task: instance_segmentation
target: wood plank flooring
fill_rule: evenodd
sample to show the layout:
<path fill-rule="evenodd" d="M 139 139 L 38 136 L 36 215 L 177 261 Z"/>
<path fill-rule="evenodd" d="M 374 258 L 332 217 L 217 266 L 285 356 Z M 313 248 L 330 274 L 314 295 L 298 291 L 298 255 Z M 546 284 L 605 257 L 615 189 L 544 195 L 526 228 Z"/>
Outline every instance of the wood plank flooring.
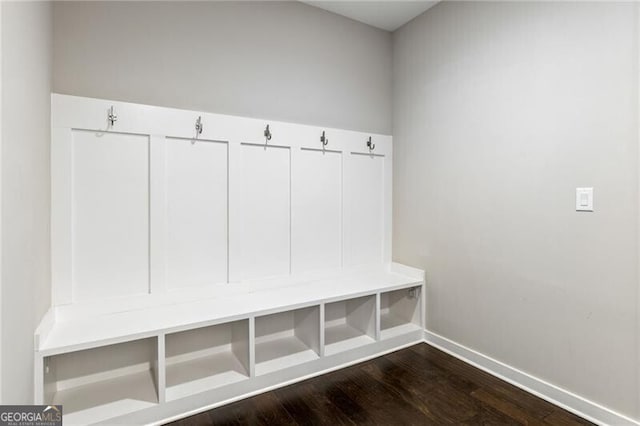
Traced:
<path fill-rule="evenodd" d="M 349 425 L 357 424 L 380 425 L 568 425 L 591 425 L 591 423 L 423 343 L 366 362 L 263 394 L 172 423 L 176 426 L 224 425 Z"/>

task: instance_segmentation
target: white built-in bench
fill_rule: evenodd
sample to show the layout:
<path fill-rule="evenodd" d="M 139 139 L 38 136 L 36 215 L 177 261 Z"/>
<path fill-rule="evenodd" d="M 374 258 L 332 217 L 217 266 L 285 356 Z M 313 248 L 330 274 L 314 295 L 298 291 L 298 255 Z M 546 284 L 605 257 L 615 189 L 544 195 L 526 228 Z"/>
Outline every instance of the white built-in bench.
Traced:
<path fill-rule="evenodd" d="M 423 279 L 420 271 L 392 265 L 392 271 L 354 271 L 321 279 L 304 281 L 261 289 L 257 283 L 239 285 L 244 293 L 233 292 L 221 297 L 203 294 L 196 300 L 99 315 L 66 313 L 67 319 L 46 318 L 36 336 L 39 342 L 37 366 L 42 373 L 38 384 L 45 402 L 64 405 L 66 424 L 148 422 L 218 405 L 270 387 L 324 372 L 423 340 Z M 204 406 L 179 400 L 203 393 L 198 401 L 207 400 Z M 141 356 L 130 363 L 132 352 Z M 120 356 L 128 363 L 118 364 Z M 178 401 L 164 409 L 160 407 Z"/>
<path fill-rule="evenodd" d="M 53 94 L 52 145 L 52 306 L 35 332 L 35 403 L 62 404 L 65 424 L 142 424 L 160 422 L 184 416 L 370 358 L 423 340 L 425 292 L 423 271 L 391 262 L 391 137 L 284 123 L 248 119 Z"/>

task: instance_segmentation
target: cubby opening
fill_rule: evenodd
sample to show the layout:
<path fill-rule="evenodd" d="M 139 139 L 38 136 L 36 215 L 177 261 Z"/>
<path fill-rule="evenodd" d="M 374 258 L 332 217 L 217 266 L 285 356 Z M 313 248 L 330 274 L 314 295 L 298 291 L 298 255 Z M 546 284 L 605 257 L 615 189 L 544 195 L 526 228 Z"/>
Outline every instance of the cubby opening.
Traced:
<path fill-rule="evenodd" d="M 320 353 L 320 314 L 319 305 L 306 308 L 263 316 L 255 318 L 255 373 L 259 376 L 317 359 Z"/>
<path fill-rule="evenodd" d="M 330 355 L 351 349 L 371 343 L 375 341 L 375 295 L 363 297 L 325 304 L 325 355 Z"/>
<path fill-rule="evenodd" d="M 174 333 L 166 334 L 166 397 L 167 401 L 178 399 L 241 381 L 249 377 L 249 320 L 242 320 L 233 322 Z"/>
<path fill-rule="evenodd" d="M 380 313 L 381 339 L 391 338 L 392 337 L 421 329 L 421 311 L 420 307 L 421 291 L 421 287 L 413 287 L 408 289 L 404 289 L 381 293 L 380 308 Z"/>
<path fill-rule="evenodd" d="M 44 358 L 44 403 L 50 405 L 64 405 L 65 423 L 76 424 L 85 424 L 94 423 L 154 406 L 158 403 L 157 370 L 157 337 L 139 340 L 51 356 Z"/>

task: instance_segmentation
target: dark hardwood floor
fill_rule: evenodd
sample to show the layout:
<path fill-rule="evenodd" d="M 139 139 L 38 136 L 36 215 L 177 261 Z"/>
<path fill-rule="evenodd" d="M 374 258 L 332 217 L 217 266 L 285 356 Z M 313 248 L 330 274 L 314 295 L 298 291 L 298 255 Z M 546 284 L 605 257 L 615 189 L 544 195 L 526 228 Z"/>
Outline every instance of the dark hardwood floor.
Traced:
<path fill-rule="evenodd" d="M 591 423 L 423 343 L 369 361 L 266 393 L 172 423 L 177 426 L 216 425 L 240 424 L 245 425 L 336 425 L 347 424 L 411 425 L 591 425 Z"/>

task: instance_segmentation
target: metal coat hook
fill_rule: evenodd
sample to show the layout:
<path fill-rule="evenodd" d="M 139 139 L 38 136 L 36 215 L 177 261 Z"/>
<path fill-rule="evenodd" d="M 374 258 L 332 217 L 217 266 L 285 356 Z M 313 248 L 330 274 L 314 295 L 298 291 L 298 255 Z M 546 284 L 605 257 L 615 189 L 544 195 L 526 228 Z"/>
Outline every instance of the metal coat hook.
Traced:
<path fill-rule="evenodd" d="M 370 136 L 366 143 L 367 147 L 368 147 L 370 152 L 374 150 L 375 148 L 375 144 L 372 143 L 372 139 Z"/>
<path fill-rule="evenodd" d="M 267 125 L 264 131 L 264 136 L 266 140 L 267 141 L 271 140 L 272 136 L 272 134 L 270 130 L 270 126 L 268 125 Z"/>
<path fill-rule="evenodd" d="M 320 140 L 323 145 L 323 147 L 327 145 L 329 141 L 327 137 L 326 139 L 325 132 L 324 130 L 321 135 Z"/>
<path fill-rule="evenodd" d="M 203 126 L 201 118 L 201 116 L 199 116 L 196 121 L 195 125 L 196 133 L 196 137 L 197 139 L 198 135 L 202 134 L 203 130 Z"/>
<path fill-rule="evenodd" d="M 112 127 L 116 121 L 118 118 L 115 112 L 114 107 L 115 106 L 111 106 L 108 113 L 108 122 L 109 122 Z"/>

